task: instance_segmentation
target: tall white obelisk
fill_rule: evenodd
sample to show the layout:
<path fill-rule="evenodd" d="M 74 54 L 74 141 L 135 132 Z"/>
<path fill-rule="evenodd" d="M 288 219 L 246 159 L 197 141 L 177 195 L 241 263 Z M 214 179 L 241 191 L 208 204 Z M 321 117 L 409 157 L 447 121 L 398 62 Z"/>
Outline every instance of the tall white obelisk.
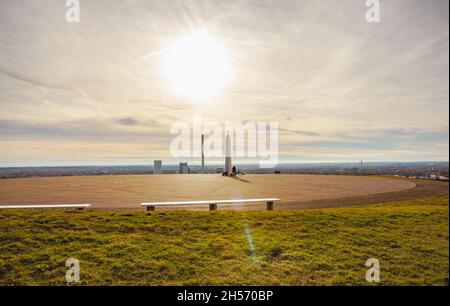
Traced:
<path fill-rule="evenodd" d="M 226 137 L 225 164 L 225 171 L 229 176 L 232 175 L 232 162 L 231 157 L 232 153 L 231 146 L 231 138 L 229 134 L 227 133 Z"/>
<path fill-rule="evenodd" d="M 201 137 L 201 169 L 202 173 L 205 173 L 205 166 L 204 149 L 204 134 L 202 134 Z"/>

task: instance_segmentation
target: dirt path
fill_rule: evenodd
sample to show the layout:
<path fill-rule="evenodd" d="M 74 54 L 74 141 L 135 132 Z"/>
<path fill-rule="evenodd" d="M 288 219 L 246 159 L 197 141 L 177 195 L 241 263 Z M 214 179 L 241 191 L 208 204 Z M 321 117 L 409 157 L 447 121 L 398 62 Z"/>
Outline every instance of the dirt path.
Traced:
<path fill-rule="evenodd" d="M 50 177 L 0 180 L 0 205 L 47 204 L 90 203 L 93 209 L 124 211 L 142 210 L 139 204 L 143 202 L 160 201 L 179 201 L 276 197 L 283 200 L 274 209 L 287 210 L 346 206 L 441 195 L 448 193 L 448 183 L 423 180 L 410 180 L 388 177 L 364 176 L 302 175 L 248 175 L 234 179 L 215 175 L 112 175 L 105 176 Z M 240 205 L 222 206 L 218 209 L 249 210 L 265 209 L 265 204 L 257 205 Z M 192 209 L 204 210 L 208 207 L 192 207 Z"/>
<path fill-rule="evenodd" d="M 314 200 L 302 202 L 296 201 L 284 202 L 277 205 L 277 210 L 292 210 L 311 209 L 326 208 L 341 207 L 362 205 L 380 203 L 394 201 L 399 201 L 408 200 L 431 197 L 448 196 L 449 192 L 449 184 L 446 182 L 427 180 L 414 180 L 408 180 L 415 183 L 416 187 L 399 191 L 384 193 L 361 196 L 357 196 L 331 199 Z"/>

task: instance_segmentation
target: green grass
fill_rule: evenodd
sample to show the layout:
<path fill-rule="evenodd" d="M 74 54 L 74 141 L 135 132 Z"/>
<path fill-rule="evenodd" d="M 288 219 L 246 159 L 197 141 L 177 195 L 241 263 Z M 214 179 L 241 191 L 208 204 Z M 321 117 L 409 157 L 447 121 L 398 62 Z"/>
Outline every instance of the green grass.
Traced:
<path fill-rule="evenodd" d="M 347 208 L 301 211 L 267 212 L 263 211 L 247 212 L 218 211 L 214 212 L 159 212 L 123 213 L 63 211 L 0 211 L 0 285 L 65 285 L 65 262 L 70 256 L 81 261 L 81 285 L 323 285 L 370 285 L 365 280 L 365 261 L 370 257 L 378 258 L 381 266 L 381 285 L 448 285 L 449 261 L 449 234 L 448 197 Z M 248 237 L 252 237 L 254 250 L 249 250 Z"/>

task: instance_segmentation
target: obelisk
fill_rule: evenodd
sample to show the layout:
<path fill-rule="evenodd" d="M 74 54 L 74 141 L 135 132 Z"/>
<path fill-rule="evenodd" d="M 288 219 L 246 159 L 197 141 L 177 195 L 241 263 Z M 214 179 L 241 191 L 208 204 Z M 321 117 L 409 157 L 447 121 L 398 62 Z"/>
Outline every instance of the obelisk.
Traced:
<path fill-rule="evenodd" d="M 226 141 L 225 160 L 225 171 L 229 176 L 232 175 L 232 168 L 231 151 L 232 153 L 231 146 L 231 138 L 229 134 L 227 133 L 226 137 Z"/>
<path fill-rule="evenodd" d="M 205 166 L 204 149 L 204 134 L 202 134 L 201 137 L 201 169 L 202 173 L 205 173 Z"/>

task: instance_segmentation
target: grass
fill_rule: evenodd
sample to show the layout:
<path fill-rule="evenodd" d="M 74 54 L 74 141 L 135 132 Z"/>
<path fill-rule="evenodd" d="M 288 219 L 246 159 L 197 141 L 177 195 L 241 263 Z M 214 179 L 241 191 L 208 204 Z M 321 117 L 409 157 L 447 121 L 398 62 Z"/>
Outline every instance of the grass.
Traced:
<path fill-rule="evenodd" d="M 381 285 L 448 285 L 449 263 L 449 230 L 448 197 L 442 197 L 348 208 L 301 211 L 207 212 L 156 212 L 126 213 L 62 211 L 0 211 L 0 285 L 65 285 L 65 261 L 71 257 L 81 260 L 81 285 L 368 285 L 365 279 L 365 261 L 372 256 L 381 262 Z"/>

